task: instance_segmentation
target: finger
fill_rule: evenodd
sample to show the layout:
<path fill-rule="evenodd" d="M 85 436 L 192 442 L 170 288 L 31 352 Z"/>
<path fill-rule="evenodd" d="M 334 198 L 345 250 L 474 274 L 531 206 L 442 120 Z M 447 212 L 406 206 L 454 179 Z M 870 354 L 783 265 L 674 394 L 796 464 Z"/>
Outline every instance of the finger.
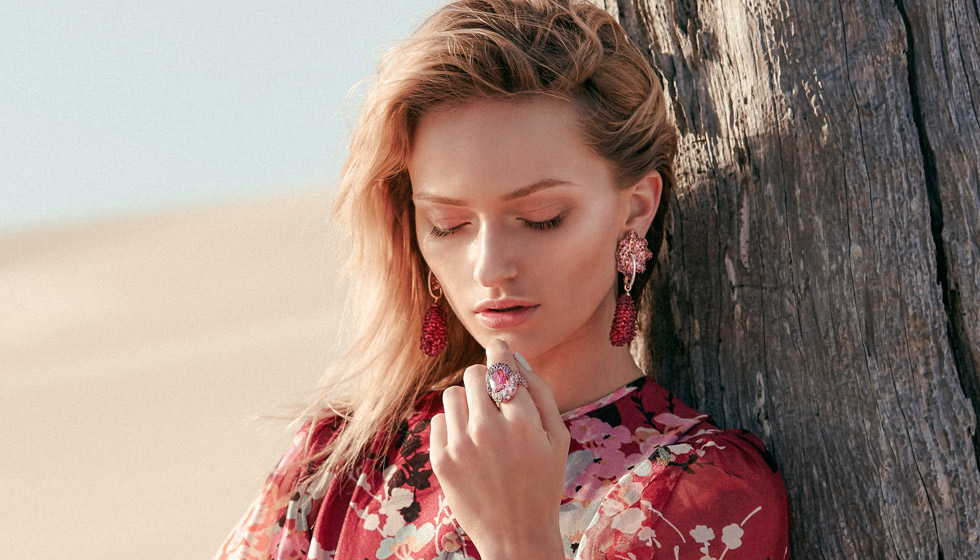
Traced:
<path fill-rule="evenodd" d="M 562 419 L 550 385 L 542 378 L 536 375 L 526 360 L 519 353 L 515 353 L 514 358 L 527 382 L 527 394 L 534 404 L 538 411 L 542 426 L 548 434 L 559 434 L 567 430 Z"/>
<path fill-rule="evenodd" d="M 478 364 L 469 367 L 464 371 L 463 380 L 469 411 L 469 417 L 468 428 L 475 422 L 484 422 L 496 418 L 499 414 L 495 404 L 486 391 L 485 379 L 487 367 Z"/>
<path fill-rule="evenodd" d="M 462 434 L 465 434 L 467 425 L 469 420 L 469 412 L 467 403 L 468 399 L 465 391 L 462 387 L 456 386 L 452 386 L 443 391 L 442 397 L 444 412 L 444 423 L 446 431 L 446 445 L 457 445 Z"/>
<path fill-rule="evenodd" d="M 442 464 L 441 460 L 445 452 L 447 445 L 447 431 L 445 414 L 439 413 L 434 415 L 430 422 L 430 459 L 435 471 L 437 466 Z"/>
<path fill-rule="evenodd" d="M 506 418 L 510 420 L 524 419 L 533 422 L 537 427 L 542 425 L 540 419 L 530 395 L 519 385 L 513 397 L 505 403 L 501 403 L 500 408 Z M 498 363 L 504 364 L 514 373 L 520 373 L 520 369 L 508 344 L 498 339 L 489 344 L 486 350 L 488 367 Z"/>

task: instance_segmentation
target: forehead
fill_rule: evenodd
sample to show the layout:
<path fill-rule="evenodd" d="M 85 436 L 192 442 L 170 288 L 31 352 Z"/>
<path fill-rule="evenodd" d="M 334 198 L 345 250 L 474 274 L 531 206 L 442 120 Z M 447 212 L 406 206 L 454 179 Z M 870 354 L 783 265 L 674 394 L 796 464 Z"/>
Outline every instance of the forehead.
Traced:
<path fill-rule="evenodd" d="M 457 106 L 436 108 L 424 114 L 418 122 L 408 163 L 414 192 L 434 192 L 440 195 L 459 197 L 484 193 L 498 194 L 542 181 L 594 182 L 597 174 L 609 174 L 608 162 L 585 144 L 580 132 L 575 108 L 567 102 L 549 97 L 517 100 L 482 100 Z"/>
<path fill-rule="evenodd" d="M 463 118 L 475 121 L 484 118 L 501 124 L 506 121 L 505 117 L 512 115 L 521 120 L 533 114 L 541 118 L 548 117 L 567 121 L 574 125 L 576 116 L 572 102 L 555 96 L 539 94 L 506 98 L 480 98 L 456 102 L 452 101 L 441 103 L 423 112 L 419 118 L 417 129 L 436 123 Z"/>

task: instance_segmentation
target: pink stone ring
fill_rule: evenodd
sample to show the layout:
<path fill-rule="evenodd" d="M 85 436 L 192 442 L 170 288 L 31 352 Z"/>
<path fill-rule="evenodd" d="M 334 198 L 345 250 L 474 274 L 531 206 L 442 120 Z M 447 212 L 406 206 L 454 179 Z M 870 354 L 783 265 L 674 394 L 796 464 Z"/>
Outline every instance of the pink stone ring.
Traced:
<path fill-rule="evenodd" d="M 487 369 L 486 376 L 486 385 L 487 391 L 491 397 L 498 405 L 507 402 L 513 398 L 519 385 L 527 386 L 526 380 L 522 374 L 513 371 L 506 363 L 497 362 L 493 364 Z"/>

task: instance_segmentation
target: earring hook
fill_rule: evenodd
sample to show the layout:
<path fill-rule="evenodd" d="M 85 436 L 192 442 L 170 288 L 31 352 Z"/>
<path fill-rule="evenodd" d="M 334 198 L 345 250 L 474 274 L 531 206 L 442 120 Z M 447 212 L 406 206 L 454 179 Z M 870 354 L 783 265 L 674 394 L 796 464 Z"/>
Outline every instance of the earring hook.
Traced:
<path fill-rule="evenodd" d="M 428 290 L 431 297 L 436 301 L 438 301 L 442 297 L 443 293 L 440 282 L 438 280 L 434 275 L 430 269 L 428 272 Z M 438 295 L 434 294 L 434 290 L 438 290 Z"/>
<path fill-rule="evenodd" d="M 631 256 L 633 266 L 630 269 L 630 275 L 628 279 L 624 276 L 624 283 L 625 281 L 624 289 L 626 293 L 630 292 L 634 283 L 637 269 L 637 260 L 635 254 Z"/>

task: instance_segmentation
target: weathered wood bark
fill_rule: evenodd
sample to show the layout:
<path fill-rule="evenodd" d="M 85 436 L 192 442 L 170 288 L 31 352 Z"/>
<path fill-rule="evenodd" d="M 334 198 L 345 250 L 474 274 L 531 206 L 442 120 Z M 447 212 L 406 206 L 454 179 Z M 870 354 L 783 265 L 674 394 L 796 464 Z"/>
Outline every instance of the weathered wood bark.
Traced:
<path fill-rule="evenodd" d="M 741 426 L 762 436 L 781 466 L 793 507 L 792 554 L 793 558 L 980 558 L 980 478 L 975 413 L 980 407 L 980 91 L 980 10 L 973 0 L 873 2 L 869 1 L 753 0 L 606 0 L 604 6 L 616 14 L 661 72 L 672 114 L 681 132 L 677 190 L 671 200 L 673 215 L 658 277 L 664 296 L 653 302 L 655 354 L 647 357 L 665 385 L 726 426 Z"/>

